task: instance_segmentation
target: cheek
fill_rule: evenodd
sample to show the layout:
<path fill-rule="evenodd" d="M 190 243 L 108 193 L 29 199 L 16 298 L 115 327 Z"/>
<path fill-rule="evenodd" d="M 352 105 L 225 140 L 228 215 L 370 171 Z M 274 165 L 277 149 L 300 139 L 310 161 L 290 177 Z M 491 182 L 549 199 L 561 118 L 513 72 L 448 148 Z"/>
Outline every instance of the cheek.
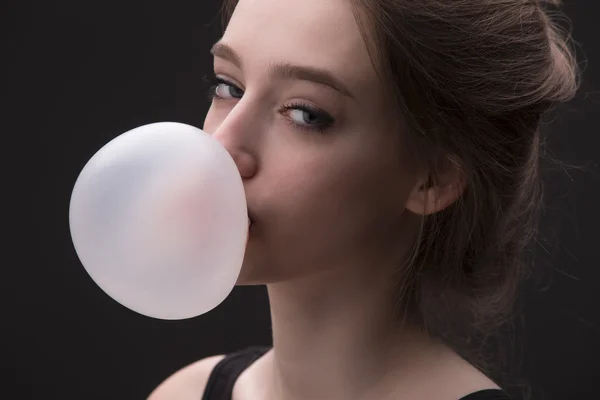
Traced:
<path fill-rule="evenodd" d="M 214 132 L 218 127 L 220 123 L 220 119 L 219 119 L 216 111 L 214 105 L 211 105 L 206 115 L 202 129 L 206 132 L 210 134 L 214 133 Z"/>
<path fill-rule="evenodd" d="M 357 252 L 365 251 L 373 243 L 378 242 L 381 235 L 388 232 L 387 226 L 402 213 L 408 185 L 397 172 L 387 165 L 378 163 L 373 159 L 366 160 L 358 155 L 342 158 L 333 154 L 325 159 L 314 159 L 297 166 L 278 170 L 281 175 L 285 174 L 288 178 L 279 183 L 275 199 L 278 209 L 278 215 L 274 240 L 279 244 L 278 248 L 290 259 L 303 260 L 303 264 L 338 263 L 344 257 L 356 257 Z"/>

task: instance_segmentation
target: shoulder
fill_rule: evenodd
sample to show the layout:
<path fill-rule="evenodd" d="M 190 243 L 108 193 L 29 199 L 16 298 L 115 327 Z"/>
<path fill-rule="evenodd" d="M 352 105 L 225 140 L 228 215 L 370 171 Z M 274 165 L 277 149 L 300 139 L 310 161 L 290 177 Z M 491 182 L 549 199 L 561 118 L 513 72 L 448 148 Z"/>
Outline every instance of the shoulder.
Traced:
<path fill-rule="evenodd" d="M 147 400 L 154 400 L 179 399 L 183 400 L 192 399 L 196 400 L 201 398 L 212 370 L 225 356 L 223 355 L 217 355 L 202 359 L 179 370 L 162 382 L 150 395 Z"/>

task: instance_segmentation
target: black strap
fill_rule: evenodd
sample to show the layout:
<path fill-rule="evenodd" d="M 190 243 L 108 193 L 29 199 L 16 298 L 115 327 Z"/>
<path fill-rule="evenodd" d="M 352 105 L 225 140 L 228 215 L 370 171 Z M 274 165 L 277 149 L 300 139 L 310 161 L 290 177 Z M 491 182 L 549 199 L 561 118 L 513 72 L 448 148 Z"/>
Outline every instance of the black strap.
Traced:
<path fill-rule="evenodd" d="M 460 399 L 461 400 L 511 400 L 507 393 L 501 390 L 497 389 L 487 389 L 472 393 Z"/>
<path fill-rule="evenodd" d="M 270 347 L 251 347 L 243 350 L 226 355 L 212 370 L 203 394 L 202 400 L 231 400 L 234 385 L 241 373 L 255 361 L 269 351 Z M 504 391 L 496 389 L 488 389 L 472 393 L 459 400 L 511 400 Z"/>
<path fill-rule="evenodd" d="M 240 374 L 254 362 L 268 351 L 270 347 L 252 347 L 226 355 L 212 370 L 206 385 L 203 395 L 202 400 L 231 400 L 234 385 Z"/>

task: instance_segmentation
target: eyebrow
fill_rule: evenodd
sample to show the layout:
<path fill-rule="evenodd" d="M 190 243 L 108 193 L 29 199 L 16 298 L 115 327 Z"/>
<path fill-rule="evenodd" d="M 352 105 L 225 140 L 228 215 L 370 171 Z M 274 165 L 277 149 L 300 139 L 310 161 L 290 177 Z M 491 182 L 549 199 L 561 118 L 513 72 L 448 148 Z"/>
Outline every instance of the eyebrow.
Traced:
<path fill-rule="evenodd" d="M 344 95 L 354 99 L 354 97 L 345 85 L 341 82 L 330 72 L 326 70 L 313 67 L 299 66 L 286 63 L 272 64 L 269 68 L 269 76 L 285 79 L 294 79 L 308 81 L 331 87 Z M 238 54 L 228 45 L 220 41 L 213 45 L 210 52 L 213 56 L 221 58 L 235 64 L 238 68 L 242 69 L 242 61 Z"/>

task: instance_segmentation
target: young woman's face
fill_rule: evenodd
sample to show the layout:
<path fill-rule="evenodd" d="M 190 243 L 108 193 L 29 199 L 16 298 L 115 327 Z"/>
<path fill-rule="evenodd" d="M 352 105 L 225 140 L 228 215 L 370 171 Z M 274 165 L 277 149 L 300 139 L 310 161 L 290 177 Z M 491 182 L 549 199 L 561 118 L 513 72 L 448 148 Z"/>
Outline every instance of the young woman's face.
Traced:
<path fill-rule="evenodd" d="M 398 241 L 406 227 L 403 215 L 406 202 L 417 183 L 416 177 L 402 151 L 401 134 L 397 128 L 399 116 L 390 112 L 348 0 L 305 0 L 301 2 L 282 0 L 241 0 L 223 37 L 214 48 L 215 96 L 205 121 L 204 129 L 218 139 L 234 156 L 244 180 L 250 216 L 254 220 L 239 284 L 271 283 L 360 262 L 375 263 L 399 245 Z"/>

